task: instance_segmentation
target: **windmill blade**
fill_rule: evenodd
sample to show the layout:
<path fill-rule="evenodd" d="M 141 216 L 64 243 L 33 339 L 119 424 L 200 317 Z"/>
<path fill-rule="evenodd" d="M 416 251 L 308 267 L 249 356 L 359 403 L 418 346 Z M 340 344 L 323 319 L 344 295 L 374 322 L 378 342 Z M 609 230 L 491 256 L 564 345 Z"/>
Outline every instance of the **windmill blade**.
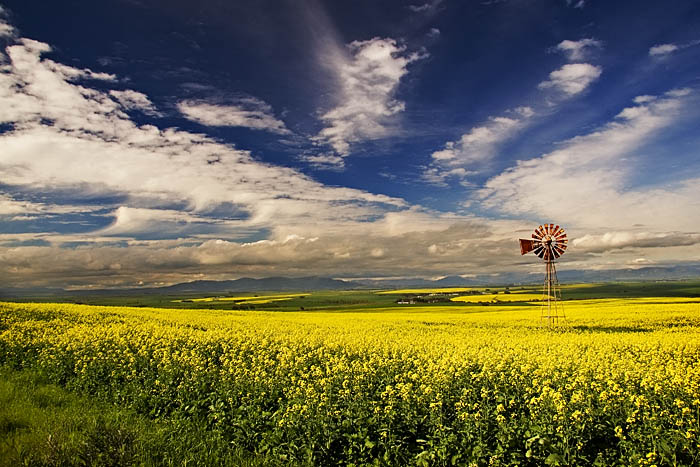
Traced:
<path fill-rule="evenodd" d="M 535 238 L 541 239 L 544 235 L 544 233 L 542 225 L 540 225 L 540 226 L 536 228 L 534 234 L 532 234 L 537 236 Z"/>
<path fill-rule="evenodd" d="M 556 225 L 552 234 L 555 237 L 559 235 L 562 231 L 562 230 L 559 225 Z"/>
<path fill-rule="evenodd" d="M 556 248 L 553 249 L 553 254 L 555 259 L 559 258 L 561 255 L 562 254 L 558 252 Z"/>
<path fill-rule="evenodd" d="M 540 257 L 540 258 L 542 257 L 541 255 L 544 249 L 542 246 L 538 246 L 534 251 L 534 254 Z"/>
<path fill-rule="evenodd" d="M 557 255 L 557 257 L 562 256 L 560 255 L 564 254 L 565 249 L 560 247 L 561 246 L 555 245 L 554 248 L 554 250 Z"/>
<path fill-rule="evenodd" d="M 535 241 L 527 239 L 519 239 L 521 254 L 522 255 L 524 255 L 535 249 L 536 243 Z"/>
<path fill-rule="evenodd" d="M 552 235 L 553 235 L 554 231 L 554 224 L 551 224 L 550 222 L 549 227 L 549 234 Z"/>

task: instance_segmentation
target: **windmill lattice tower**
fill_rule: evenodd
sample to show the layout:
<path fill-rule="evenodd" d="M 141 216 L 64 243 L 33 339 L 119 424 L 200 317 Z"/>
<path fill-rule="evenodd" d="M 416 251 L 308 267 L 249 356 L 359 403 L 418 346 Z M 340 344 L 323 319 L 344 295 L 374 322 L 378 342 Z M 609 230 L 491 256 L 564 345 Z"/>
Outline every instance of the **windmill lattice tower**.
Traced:
<path fill-rule="evenodd" d="M 536 228 L 531 239 L 519 239 L 522 256 L 532 251 L 536 255 L 545 261 L 546 269 L 541 310 L 541 322 L 547 320 L 549 326 L 560 324 L 559 320 L 566 320 L 561 297 L 561 290 L 556 271 L 555 260 L 565 252 L 568 242 L 565 230 L 558 225 L 550 224 L 544 224 Z"/>

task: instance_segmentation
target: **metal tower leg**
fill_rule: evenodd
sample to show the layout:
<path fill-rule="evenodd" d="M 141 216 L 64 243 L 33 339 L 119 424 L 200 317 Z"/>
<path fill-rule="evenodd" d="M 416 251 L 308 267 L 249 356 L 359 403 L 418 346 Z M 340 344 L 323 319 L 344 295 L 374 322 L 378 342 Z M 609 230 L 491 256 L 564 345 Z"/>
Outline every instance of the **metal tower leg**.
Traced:
<path fill-rule="evenodd" d="M 543 288 L 543 300 L 541 308 L 541 324 L 546 318 L 548 326 L 559 325 L 559 319 L 566 320 L 561 299 L 561 291 L 556 272 L 556 268 L 553 261 L 547 259 L 546 264 L 546 271 L 545 280 Z"/>

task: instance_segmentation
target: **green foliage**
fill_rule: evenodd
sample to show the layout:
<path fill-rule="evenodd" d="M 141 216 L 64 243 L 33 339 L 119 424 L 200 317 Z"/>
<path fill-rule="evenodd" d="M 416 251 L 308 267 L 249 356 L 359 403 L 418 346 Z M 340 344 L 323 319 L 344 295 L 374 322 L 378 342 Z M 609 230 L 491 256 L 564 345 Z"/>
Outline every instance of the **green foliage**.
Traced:
<path fill-rule="evenodd" d="M 48 382 L 46 377 L 35 370 L 13 370 L 7 367 L 0 367 L 0 467 L 31 466 L 94 466 L 98 467 L 139 465 L 154 466 L 187 465 L 269 465 L 266 459 L 235 449 L 223 438 L 191 420 L 173 420 L 156 422 L 127 409 L 121 408 L 84 396 L 79 396 Z"/>

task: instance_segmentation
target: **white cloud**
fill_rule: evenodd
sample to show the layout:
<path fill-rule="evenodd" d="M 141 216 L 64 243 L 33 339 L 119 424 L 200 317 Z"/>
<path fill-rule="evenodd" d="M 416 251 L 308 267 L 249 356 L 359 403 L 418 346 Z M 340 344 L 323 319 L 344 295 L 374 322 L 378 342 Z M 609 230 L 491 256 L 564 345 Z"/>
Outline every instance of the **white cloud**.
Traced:
<path fill-rule="evenodd" d="M 408 212 L 386 217 L 376 223 L 359 223 L 337 226 L 338 230 L 329 235 L 322 226 L 308 225 L 309 229 L 321 233 L 313 235 L 299 230 L 277 232 L 269 239 L 244 243 L 213 238 L 196 244 L 189 239 L 130 241 L 128 247 L 115 246 L 109 238 L 95 239 L 91 244 L 75 248 L 62 248 L 58 245 L 0 247 L 0 259 L 7 274 L 4 279 L 6 285 L 83 285 L 90 284 L 113 285 L 130 285 L 142 280 L 150 284 L 160 282 L 169 283 L 190 280 L 204 270 L 210 279 L 228 279 L 233 274 L 240 276 L 301 275 L 317 274 L 331 276 L 360 274 L 370 270 L 380 275 L 395 274 L 408 270 L 417 275 L 467 274 L 471 271 L 496 272 L 505 266 L 520 262 L 516 243 L 507 241 L 515 229 L 524 227 L 521 223 L 505 222 L 490 222 L 485 226 L 483 220 L 458 218 L 427 213 Z M 433 244 L 435 253 L 428 256 L 415 253 L 429 251 Z M 0 244 L 9 239 L 0 235 Z M 51 237 L 33 236 L 50 241 Z"/>
<path fill-rule="evenodd" d="M 393 117 L 404 110 L 404 103 L 395 97 L 401 78 L 408 73 L 408 65 L 422 57 L 417 54 L 406 54 L 406 48 L 392 39 L 375 38 L 365 41 L 354 41 L 347 46 L 347 51 L 333 51 L 328 59 L 332 72 L 336 75 L 339 85 L 336 105 L 330 110 L 320 116 L 327 126 L 317 135 L 317 141 L 330 144 L 339 155 L 348 156 L 352 143 L 389 136 L 392 132 Z"/>
<path fill-rule="evenodd" d="M 316 170 L 324 170 L 339 171 L 345 169 L 345 162 L 343 157 L 333 153 L 323 153 L 321 154 L 304 154 L 299 157 L 299 159 L 307 163 Z"/>
<path fill-rule="evenodd" d="M 491 117 L 486 123 L 471 129 L 461 136 L 459 140 L 447 142 L 444 148 L 432 154 L 433 164 L 424 171 L 423 177 L 426 181 L 438 185 L 445 185 L 446 179 L 453 177 L 462 179 L 471 174 L 476 172 L 478 168 L 494 157 L 501 144 L 515 136 L 527 123 L 528 119 L 535 115 L 531 107 L 519 107 L 508 112 L 506 116 Z"/>
<path fill-rule="evenodd" d="M 290 133 L 283 122 L 275 117 L 270 105 L 256 98 L 250 97 L 238 98 L 233 104 L 210 103 L 210 102 L 188 100 L 179 102 L 177 106 L 180 112 L 187 118 L 207 126 L 221 126 L 244 127 L 257 130 L 264 130 L 279 134 L 286 134 Z"/>
<path fill-rule="evenodd" d="M 415 5 L 408 5 L 408 9 L 414 12 L 418 13 L 422 13 L 429 12 L 434 10 L 441 4 L 443 0 L 433 0 L 433 1 L 421 4 Z"/>
<path fill-rule="evenodd" d="M 0 135 L 0 167 L 4 184 L 45 190 L 71 188 L 96 194 L 124 193 L 134 203 L 185 203 L 190 210 L 202 211 L 227 202 L 249 214 L 248 225 L 266 226 L 287 222 L 291 223 L 327 220 L 360 219 L 381 214 L 387 206 L 400 207 L 406 204 L 402 200 L 351 189 L 327 187 L 293 170 L 257 162 L 245 151 L 241 151 L 202 136 L 172 129 L 162 130 L 150 125 L 137 125 L 121 110 L 124 106 L 111 98 L 115 95 L 69 82 L 83 72 L 40 59 L 40 54 L 50 49 L 44 44 L 26 40 L 8 49 L 8 72 L 0 75 L 0 95 L 4 105 L 0 107 L 0 121 L 14 124 L 15 130 Z"/>
<path fill-rule="evenodd" d="M 662 44 L 651 47 L 649 50 L 649 55 L 654 56 L 665 55 L 678 50 L 678 46 L 674 44 Z"/>
<path fill-rule="evenodd" d="M 11 124 L 11 130 L 0 134 L 0 178 L 9 192 L 74 193 L 75 205 L 65 206 L 26 201 L 7 194 L 0 195 L 0 216 L 44 216 L 87 211 L 113 219 L 111 226 L 95 231 L 67 234 L 53 232 L 0 234 L 0 257 L 4 285 L 133 285 L 141 281 L 151 284 L 179 282 L 195 278 L 226 279 L 236 276 L 368 274 L 393 275 L 409 270 L 416 276 L 499 272 L 522 264 L 513 233 L 530 227 L 530 221 L 496 220 L 434 212 L 411 205 L 400 199 L 349 188 L 326 186 L 295 170 L 259 162 L 247 152 L 200 135 L 176 129 L 137 124 L 125 110 L 154 111 L 146 95 L 122 91 L 105 91 L 117 77 L 58 64 L 40 56 L 50 48 L 45 44 L 23 39 L 7 49 L 8 58 L 0 78 L 0 122 Z M 622 134 L 628 126 L 636 136 L 662 127 L 688 93 L 676 92 L 663 97 L 643 99 L 640 106 L 622 111 L 616 124 L 602 129 L 598 148 L 593 135 L 581 137 L 586 152 L 571 154 L 566 166 L 586 176 L 586 167 L 576 167 L 590 152 L 605 159 L 604 151 L 633 146 Z M 395 109 L 395 89 L 411 60 L 397 44 L 384 43 L 383 47 L 398 49 L 397 56 L 383 56 L 387 49 L 358 45 L 362 53 L 343 62 L 357 68 L 358 79 L 377 78 L 379 83 L 349 84 L 341 102 L 349 106 L 352 92 L 365 99 L 376 98 L 382 106 Z M 698 211 L 688 200 L 699 199 L 696 181 L 688 180 L 677 187 L 665 204 Z M 549 214 L 549 203 L 540 211 L 540 195 L 551 201 L 564 193 L 569 207 L 577 202 L 562 186 L 534 197 L 534 205 L 525 204 L 533 215 Z M 523 108 L 485 122 L 477 127 L 509 125 L 508 120 L 525 121 L 533 112 Z M 465 178 L 469 168 L 459 165 L 440 165 L 436 176 Z M 80 197 L 99 198 L 118 195 L 119 205 L 80 206 Z M 622 217 L 644 201 L 642 197 L 609 206 Z M 342 164 L 340 155 L 318 155 L 315 163 Z M 369 136 L 362 128 L 346 134 L 349 143 Z M 493 181 L 487 203 L 497 201 L 499 184 Z M 469 130 L 468 144 L 490 140 Z M 659 212 L 659 200 L 651 196 L 650 217 Z M 387 132 L 392 123 L 369 112 Z M 541 164 L 545 169 L 558 166 L 556 155 Z M 512 183 L 518 190 L 532 187 L 516 178 Z M 650 261 L 658 261 L 654 247 L 644 252 Z M 513 199 L 501 199 L 499 206 L 522 199 L 518 191 Z M 377 66 L 361 74 L 359 62 Z M 364 56 L 372 51 L 378 54 L 377 61 Z M 351 112 L 345 115 L 352 121 L 361 117 Z M 612 180 L 612 187 L 621 191 L 619 180 Z M 604 212 L 607 206 L 599 203 L 594 210 Z M 603 163 L 603 174 L 615 174 Z M 587 206 L 576 220 L 586 219 Z M 241 236 L 252 237 L 260 241 L 242 241 Z M 95 88 L 92 79 L 105 80 Z M 664 229 L 683 231 L 679 226 Z M 576 177 L 567 183 L 578 185 Z M 574 250 L 567 258 L 577 258 Z M 489 137 L 497 145 L 498 137 Z"/>
<path fill-rule="evenodd" d="M 585 38 L 577 41 L 565 40 L 561 42 L 557 45 L 556 49 L 566 54 L 569 60 L 574 61 L 579 61 L 585 59 L 589 52 L 593 48 L 601 48 L 603 44 L 601 41 L 591 38 Z"/>
<path fill-rule="evenodd" d="M 16 31 L 14 27 L 7 22 L 5 18 L 6 14 L 5 10 L 0 6 L 0 38 L 10 38 L 16 35 Z"/>
<path fill-rule="evenodd" d="M 23 200 L 18 200 L 6 193 L 0 192 L 0 216 L 21 215 L 27 215 L 35 218 L 74 213 L 82 213 L 94 211 L 102 208 L 100 207 L 81 205 L 61 205 Z"/>
<path fill-rule="evenodd" d="M 582 92 L 601 75 L 602 71 L 601 67 L 592 65 L 587 63 L 577 63 L 573 64 L 567 64 L 549 74 L 549 80 L 541 82 L 537 87 L 541 89 L 547 89 L 552 88 L 561 92 L 568 96 L 573 96 Z"/>
<path fill-rule="evenodd" d="M 186 280 L 205 269 L 207 277 L 228 277 L 232 274 L 266 275 L 275 274 L 336 274 L 339 269 L 354 275 L 369 268 L 383 274 L 415 266 L 417 273 L 464 273 L 466 268 L 498 268 L 486 257 L 504 249 L 500 241 L 514 228 L 509 224 L 436 213 L 409 207 L 403 200 L 353 189 L 323 185 L 294 170 L 258 162 L 250 154 L 201 135 L 135 123 L 124 110 L 132 104 L 148 108 L 148 101 L 136 94 L 115 94 L 74 82 L 78 79 L 91 79 L 89 73 L 40 58 L 47 45 L 25 40 L 8 49 L 7 73 L 0 75 L 0 120 L 12 124 L 13 129 L 0 135 L 0 170 L 4 184 L 26 193 L 37 190 L 50 195 L 53 190 L 71 191 L 76 199 L 119 195 L 122 205 L 106 215 L 107 203 L 92 215 L 111 216 L 115 222 L 101 230 L 72 234 L 46 233 L 1 235 L 0 259 L 5 267 L 7 284 L 65 284 L 67 276 L 75 284 L 127 285 L 142 279 L 148 282 Z M 0 207 L 7 216 L 31 216 L 75 212 L 78 206 L 56 206 L 25 202 L 3 194 Z M 472 256 L 467 264 L 462 258 L 437 255 L 429 264 L 413 254 L 435 244 L 458 255 L 478 245 L 484 256 Z M 232 241 L 250 233 L 266 239 L 248 243 Z M 50 246 L 16 246 L 11 242 L 46 241 Z M 61 247 L 67 242 L 80 245 L 70 248 Z M 113 243 L 129 242 L 128 249 Z M 222 219 L 221 209 L 231 212 Z"/>
<path fill-rule="evenodd" d="M 523 161 L 489 180 L 480 194 L 485 207 L 520 216 L 538 216 L 589 229 L 624 229 L 632 225 L 643 224 L 650 231 L 692 231 L 700 229 L 697 217 L 687 215 L 692 212 L 700 212 L 700 185 L 693 179 L 682 180 L 668 186 L 629 188 L 630 180 L 635 174 L 635 161 L 634 152 L 652 137 L 678 119 L 688 94 L 684 91 L 668 93 L 655 99 L 643 99 L 643 103 L 623 109 L 612 122 L 593 132 L 573 138 L 561 144 L 559 149 L 534 159 Z"/>
<path fill-rule="evenodd" d="M 117 99 L 118 102 L 126 109 L 137 109 L 148 115 L 159 116 L 160 114 L 155 108 L 153 104 L 147 96 L 141 93 L 131 90 L 118 91 L 110 89 L 109 94 Z"/>
<path fill-rule="evenodd" d="M 15 34 L 15 31 L 13 27 L 8 24 L 1 21 L 0 22 L 0 38 L 5 37 L 10 37 Z"/>
<path fill-rule="evenodd" d="M 520 123 L 520 120 L 507 117 L 492 117 L 485 125 L 472 128 L 469 132 L 464 134 L 459 140 L 452 142 L 448 142 L 443 150 L 437 151 L 432 154 L 432 158 L 436 161 L 452 164 L 457 163 L 462 163 L 481 162 L 492 157 L 496 146 L 511 136 Z"/>
<path fill-rule="evenodd" d="M 687 246 L 700 244 L 700 234 L 694 233 L 668 232 L 644 232 L 615 231 L 597 235 L 588 234 L 578 238 L 574 239 L 572 243 L 575 248 L 584 252 L 604 252 L 618 249 L 629 248 L 661 248 L 681 246 Z"/>
<path fill-rule="evenodd" d="M 433 166 L 425 167 L 421 176 L 422 179 L 431 184 L 436 186 L 447 187 L 448 185 L 447 181 L 452 179 L 465 183 L 464 181 L 468 176 L 478 173 L 475 171 L 469 171 L 463 167 L 451 168 L 440 167 L 436 164 L 431 165 Z"/>
<path fill-rule="evenodd" d="M 689 42 L 681 44 L 675 44 L 669 43 L 652 46 L 649 50 L 649 55 L 653 57 L 659 58 L 664 57 L 673 53 L 680 50 L 695 46 L 700 45 L 700 40 L 694 40 Z"/>

